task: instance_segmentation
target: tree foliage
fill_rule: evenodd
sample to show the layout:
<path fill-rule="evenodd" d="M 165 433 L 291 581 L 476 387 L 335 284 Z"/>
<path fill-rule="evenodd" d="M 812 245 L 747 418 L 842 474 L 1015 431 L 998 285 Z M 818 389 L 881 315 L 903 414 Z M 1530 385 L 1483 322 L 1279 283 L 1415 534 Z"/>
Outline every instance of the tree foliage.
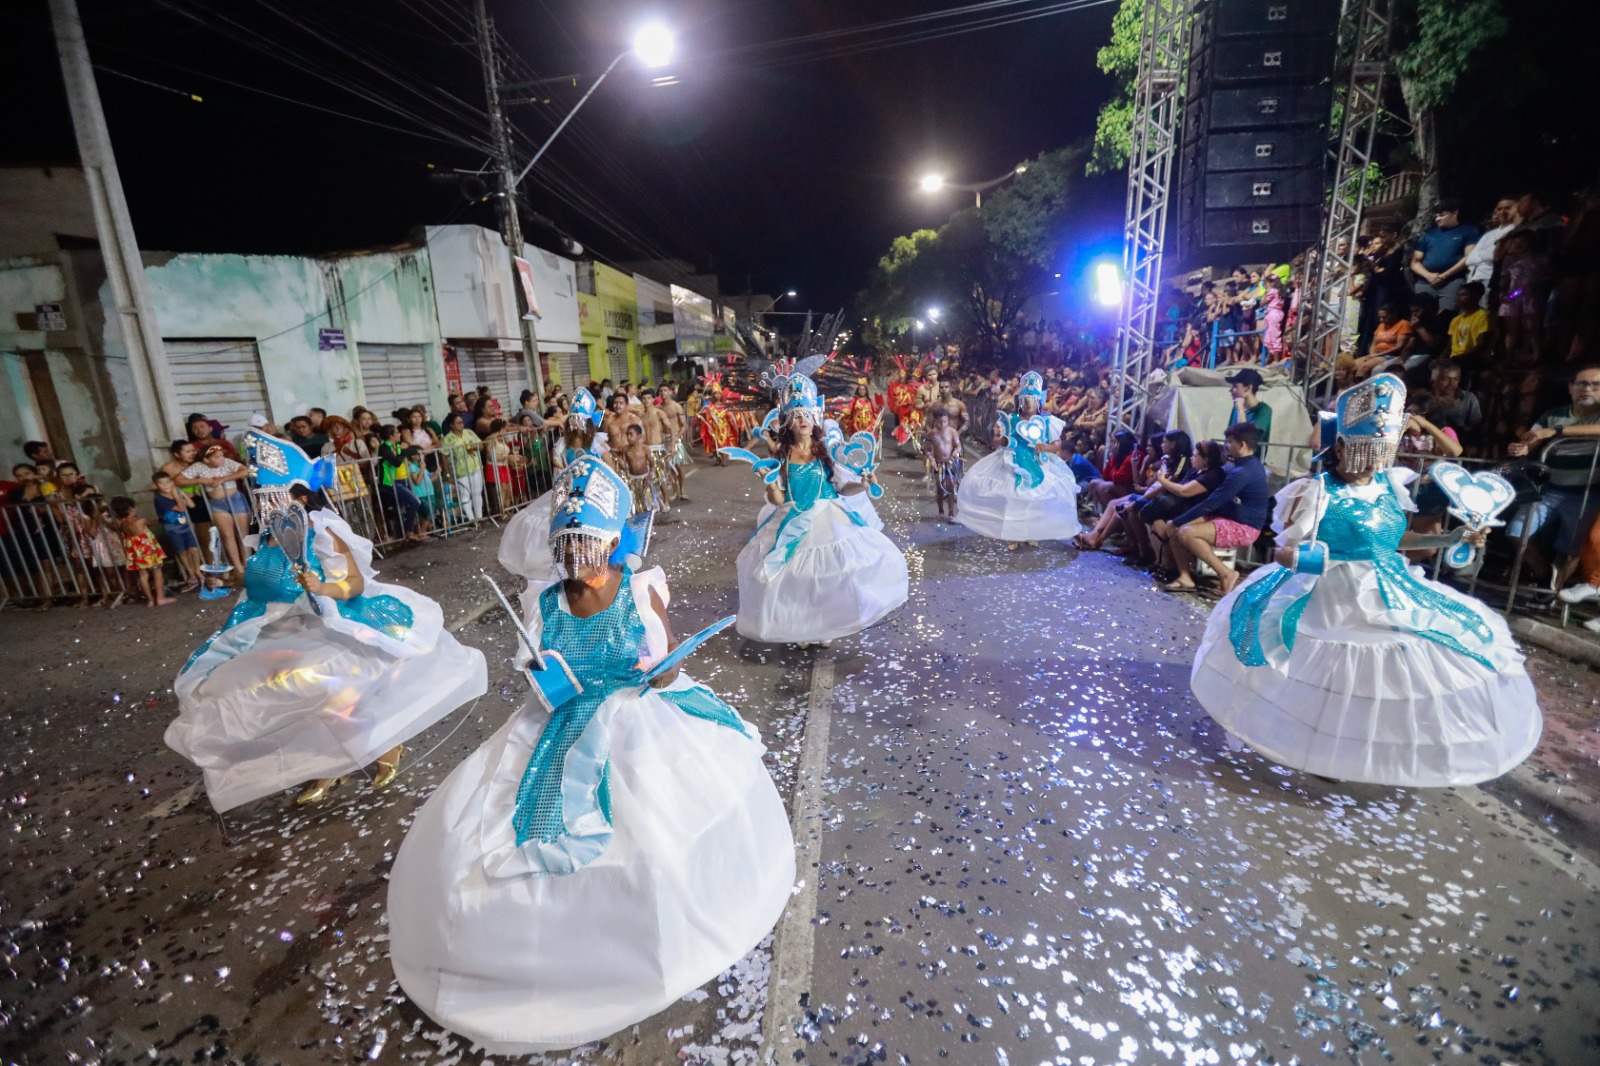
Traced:
<path fill-rule="evenodd" d="M 939 231 L 921 230 L 895 239 L 858 298 L 861 312 L 869 321 L 868 338 L 881 342 L 895 333 L 904 333 L 933 306 L 949 312 L 949 327 L 965 335 L 996 340 L 1018 321 L 1029 303 L 1043 291 L 1065 243 L 1074 180 L 1082 165 L 1082 152 L 1065 148 L 1028 161 L 1027 170 L 988 197 L 982 207 L 958 211 Z"/>
<path fill-rule="evenodd" d="M 1506 34 L 1510 24 L 1499 0 L 1402 0 L 1396 13 L 1399 36 L 1394 60 L 1409 118 L 1413 153 L 1422 169 L 1416 227 L 1424 226 L 1441 194 L 1436 111 L 1444 105 L 1458 103 L 1455 97 L 1462 78 L 1487 49 Z"/>
<path fill-rule="evenodd" d="M 1127 166 L 1131 145 L 1134 92 L 1138 72 L 1139 44 L 1146 0 L 1122 0 L 1112 22 L 1112 35 L 1109 43 L 1097 52 L 1096 63 L 1100 70 L 1114 78 L 1116 86 L 1113 97 L 1100 109 L 1091 153 L 1086 168 L 1089 174 L 1114 172 Z"/>

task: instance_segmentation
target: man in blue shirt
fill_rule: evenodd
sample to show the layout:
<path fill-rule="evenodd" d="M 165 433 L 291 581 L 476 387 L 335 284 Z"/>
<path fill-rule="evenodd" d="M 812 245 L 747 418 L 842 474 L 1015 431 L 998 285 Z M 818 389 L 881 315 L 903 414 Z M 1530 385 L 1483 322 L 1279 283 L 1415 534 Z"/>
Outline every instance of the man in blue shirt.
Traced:
<path fill-rule="evenodd" d="M 1417 239 L 1412 256 L 1411 271 L 1414 276 L 1414 293 L 1430 294 L 1437 298 L 1440 307 L 1454 307 L 1456 294 L 1466 279 L 1468 268 L 1466 260 L 1481 236 L 1481 231 L 1475 226 L 1460 223 L 1461 205 L 1459 201 L 1443 198 L 1435 209 L 1435 225 Z"/>
<path fill-rule="evenodd" d="M 1214 551 L 1252 546 L 1267 522 L 1270 499 L 1266 472 L 1257 453 L 1261 438 L 1260 430 L 1251 422 L 1238 422 L 1225 431 L 1225 449 L 1230 460 L 1223 483 L 1169 523 L 1156 523 L 1155 531 L 1170 543 L 1178 570 L 1177 579 L 1162 587 L 1173 592 L 1194 591 L 1193 563 L 1197 558 L 1218 574 L 1218 598 L 1232 591 L 1242 577 L 1239 573 L 1221 562 Z"/>

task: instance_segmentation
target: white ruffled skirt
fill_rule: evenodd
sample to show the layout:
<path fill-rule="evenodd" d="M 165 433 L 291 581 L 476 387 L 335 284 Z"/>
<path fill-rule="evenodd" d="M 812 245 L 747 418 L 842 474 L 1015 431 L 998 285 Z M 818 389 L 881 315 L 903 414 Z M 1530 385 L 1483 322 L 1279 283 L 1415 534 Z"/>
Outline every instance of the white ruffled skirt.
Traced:
<path fill-rule="evenodd" d="M 1208 713 L 1234 736 L 1280 764 L 1335 779 L 1399 786 L 1437 787 L 1472 784 L 1501 776 L 1525 759 L 1541 737 L 1542 719 L 1531 680 L 1503 619 L 1477 601 L 1410 571 L 1425 587 L 1471 607 L 1493 633 L 1493 643 L 1477 650 L 1494 668 L 1413 632 L 1425 618 L 1416 608 L 1390 609 L 1384 602 L 1371 562 L 1331 562 L 1321 578 L 1295 574 L 1275 592 L 1264 613 L 1260 630 L 1267 666 L 1241 664 L 1230 640 L 1231 609 L 1245 589 L 1279 572 L 1277 565 L 1260 568 L 1216 606 L 1192 667 L 1192 689 Z M 1280 640 L 1283 614 L 1310 589 L 1312 593 L 1297 626 L 1292 652 Z"/>
<path fill-rule="evenodd" d="M 1068 539 L 1082 531 L 1077 512 L 1078 484 L 1069 467 L 1053 454 L 1040 455 L 1044 479 L 1037 488 L 1019 488 L 1011 448 L 1005 447 L 990 453 L 967 469 L 958 488 L 956 521 L 976 533 L 1010 542 Z"/>
<path fill-rule="evenodd" d="M 219 813 L 311 780 L 353 774 L 396 745 L 407 741 L 487 690 L 485 657 L 444 631 L 438 607 L 432 601 L 394 586 L 373 586 L 372 592 L 396 595 L 414 609 L 417 624 L 412 632 L 420 651 L 403 658 L 390 652 L 364 628 L 337 618 L 335 600 L 322 599 L 326 616 L 319 618 L 303 605 L 271 604 L 265 614 L 223 631 L 179 676 L 174 685 L 180 712 L 164 734 L 167 745 L 203 770 L 206 792 Z"/>
<path fill-rule="evenodd" d="M 406 994 L 434 1020 L 496 1054 L 517 1055 L 569 1048 L 610 1035 L 653 1015 L 734 964 L 766 937 L 787 904 L 797 873 L 788 816 L 765 766 L 761 742 L 732 728 L 686 714 L 654 693 L 627 689 L 608 697 L 585 730 L 610 729 L 609 785 L 614 836 L 600 857 L 568 875 L 537 874 L 516 845 L 512 822 L 518 785 L 549 716 L 526 706 L 452 773 L 420 810 L 395 859 L 387 898 L 393 968 Z M 671 689 L 693 686 L 681 676 Z"/>
<path fill-rule="evenodd" d="M 906 601 L 909 591 L 908 570 L 904 554 L 880 531 L 855 522 L 842 502 L 825 498 L 792 518 L 783 535 L 786 543 L 798 534 L 798 541 L 786 561 L 771 556 L 778 539 L 782 512 L 771 515 L 737 556 L 739 607 L 736 630 L 746 638 L 773 643 L 818 643 L 853 634 L 881 621 Z"/>

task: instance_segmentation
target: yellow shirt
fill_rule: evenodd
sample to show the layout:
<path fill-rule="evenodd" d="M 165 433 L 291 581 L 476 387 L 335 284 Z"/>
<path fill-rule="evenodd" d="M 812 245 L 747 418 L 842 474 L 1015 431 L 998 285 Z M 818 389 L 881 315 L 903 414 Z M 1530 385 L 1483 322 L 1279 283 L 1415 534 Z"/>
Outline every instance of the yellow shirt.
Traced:
<path fill-rule="evenodd" d="M 1449 325 L 1450 343 L 1450 354 L 1452 358 L 1458 358 L 1476 346 L 1489 327 L 1489 318 L 1486 309 L 1480 308 L 1472 312 L 1456 315 Z"/>

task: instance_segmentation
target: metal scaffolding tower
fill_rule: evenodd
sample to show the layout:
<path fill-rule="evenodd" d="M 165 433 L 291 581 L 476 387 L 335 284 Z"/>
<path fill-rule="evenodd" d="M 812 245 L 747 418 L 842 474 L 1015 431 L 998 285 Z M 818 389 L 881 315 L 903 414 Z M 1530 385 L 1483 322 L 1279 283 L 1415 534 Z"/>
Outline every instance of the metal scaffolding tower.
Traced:
<path fill-rule="evenodd" d="M 1368 194 L 1368 179 L 1389 64 L 1392 0 L 1349 0 L 1340 28 L 1351 46 L 1340 48 L 1340 56 L 1348 56 L 1348 68 L 1334 72 L 1345 81 L 1339 128 L 1331 147 L 1333 177 L 1326 210 L 1326 227 L 1322 245 L 1308 261 L 1296 349 L 1305 355 L 1305 391 L 1308 402 L 1323 404 L 1333 397 L 1335 361 L 1353 298 L 1350 292 L 1359 229 Z"/>
<path fill-rule="evenodd" d="M 1194 11 L 1198 0 L 1149 0 L 1145 6 L 1132 119 L 1123 270 L 1124 288 L 1112 389 L 1108 402 L 1107 438 L 1123 428 L 1138 433 L 1150 399 L 1149 379 L 1155 360 L 1164 239 L 1183 118 L 1183 96 Z"/>

